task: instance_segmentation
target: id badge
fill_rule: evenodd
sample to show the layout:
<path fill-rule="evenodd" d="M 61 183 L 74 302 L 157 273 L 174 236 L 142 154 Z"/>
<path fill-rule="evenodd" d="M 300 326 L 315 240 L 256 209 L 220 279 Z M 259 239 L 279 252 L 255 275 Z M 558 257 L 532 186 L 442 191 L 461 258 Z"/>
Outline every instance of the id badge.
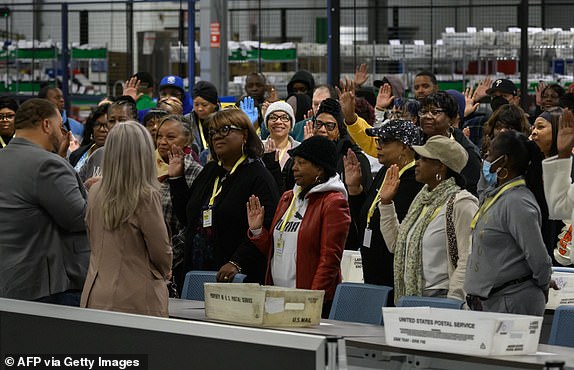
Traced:
<path fill-rule="evenodd" d="M 284 240 L 281 238 L 279 238 L 276 243 L 275 248 L 275 255 L 280 256 L 284 255 L 283 254 L 284 246 Z"/>
<path fill-rule="evenodd" d="M 370 228 L 366 228 L 364 233 L 363 246 L 367 248 L 370 248 L 371 241 L 372 235 L 372 231 Z"/>
<path fill-rule="evenodd" d="M 212 225 L 212 208 L 203 211 L 203 226 L 204 228 L 211 227 Z"/>

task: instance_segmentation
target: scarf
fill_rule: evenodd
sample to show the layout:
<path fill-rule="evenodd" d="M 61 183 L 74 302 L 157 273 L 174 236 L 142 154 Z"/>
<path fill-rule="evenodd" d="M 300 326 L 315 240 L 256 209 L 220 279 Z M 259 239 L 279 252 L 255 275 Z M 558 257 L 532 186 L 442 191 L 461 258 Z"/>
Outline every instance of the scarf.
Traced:
<path fill-rule="evenodd" d="M 447 201 L 452 194 L 458 193 L 461 189 L 456 184 L 453 177 L 439 183 L 431 192 L 426 184 L 415 198 L 409 208 L 408 212 L 400 226 L 394 253 L 394 278 L 395 302 L 402 296 L 408 295 L 421 296 L 424 288 L 423 283 L 422 244 L 424 234 L 428 226 L 434 217 L 432 217 Z M 407 242 L 409 247 L 407 256 Z M 415 229 L 410 233 L 413 228 Z"/>

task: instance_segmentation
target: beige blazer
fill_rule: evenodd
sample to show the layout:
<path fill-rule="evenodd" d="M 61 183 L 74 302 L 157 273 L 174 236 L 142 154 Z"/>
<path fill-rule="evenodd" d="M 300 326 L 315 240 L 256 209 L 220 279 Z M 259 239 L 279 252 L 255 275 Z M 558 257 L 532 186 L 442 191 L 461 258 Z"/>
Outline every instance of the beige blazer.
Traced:
<path fill-rule="evenodd" d="M 172 251 L 166 226 L 163 217 L 159 192 L 154 192 L 151 196 L 142 198 L 133 215 L 117 229 L 107 231 L 104 227 L 101 205 L 94 202 L 100 183 L 92 187 L 88 197 L 88 206 L 86 214 L 86 222 L 90 243 L 92 247 L 89 268 L 81 299 L 81 307 L 168 317 L 168 302 L 167 277 L 171 269 Z"/>

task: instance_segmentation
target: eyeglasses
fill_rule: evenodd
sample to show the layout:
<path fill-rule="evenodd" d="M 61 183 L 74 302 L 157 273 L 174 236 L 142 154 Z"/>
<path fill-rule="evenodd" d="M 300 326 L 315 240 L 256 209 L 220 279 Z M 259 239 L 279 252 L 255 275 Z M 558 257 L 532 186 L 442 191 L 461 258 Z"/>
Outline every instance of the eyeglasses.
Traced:
<path fill-rule="evenodd" d="M 105 129 L 109 131 L 113 126 L 113 124 L 111 125 L 108 123 L 101 123 L 95 122 L 92 127 L 93 127 L 93 130 L 101 129 Z"/>
<path fill-rule="evenodd" d="M 0 121 L 11 120 L 13 120 L 15 118 L 15 114 L 9 113 L 7 114 L 0 114 Z"/>
<path fill-rule="evenodd" d="M 280 115 L 270 114 L 268 120 L 271 121 L 275 121 L 279 120 L 284 123 L 289 123 L 291 120 L 290 116 L 286 114 Z"/>
<path fill-rule="evenodd" d="M 385 145 L 393 142 L 397 140 L 390 138 L 376 138 L 375 140 L 377 145 L 381 147 Z"/>
<path fill-rule="evenodd" d="M 319 120 L 315 120 L 313 124 L 313 128 L 317 130 L 321 128 L 323 125 L 328 131 L 332 131 L 336 128 L 337 124 L 336 122 L 324 122 Z"/>
<path fill-rule="evenodd" d="M 422 117 L 430 113 L 430 114 L 432 117 L 436 117 L 441 114 L 439 113 L 443 113 L 446 111 L 443 109 L 429 109 L 431 110 L 424 109 L 420 109 L 417 116 Z"/>
<path fill-rule="evenodd" d="M 229 135 L 229 133 L 233 130 L 239 131 L 243 130 L 239 127 L 232 125 L 225 125 L 216 129 L 215 128 L 211 128 L 208 130 L 208 134 L 210 138 L 212 138 L 216 135 L 218 134 L 222 137 L 225 137 Z"/>

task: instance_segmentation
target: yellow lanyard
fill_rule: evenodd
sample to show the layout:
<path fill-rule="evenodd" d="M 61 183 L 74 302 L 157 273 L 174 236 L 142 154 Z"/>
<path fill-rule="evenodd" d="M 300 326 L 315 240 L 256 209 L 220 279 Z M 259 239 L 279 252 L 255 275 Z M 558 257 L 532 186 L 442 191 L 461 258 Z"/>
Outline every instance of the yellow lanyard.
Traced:
<path fill-rule="evenodd" d="M 217 177 L 214 184 L 212 192 L 212 195 L 209 202 L 209 209 L 213 206 L 215 199 L 219 194 L 221 192 L 221 188 L 219 185 L 219 177 Z M 235 164 L 229 174 L 230 175 L 232 175 L 240 164 L 245 161 L 246 157 L 246 155 L 242 155 L 242 156 Z M 219 165 L 221 165 L 221 162 L 219 162 Z"/>
<path fill-rule="evenodd" d="M 5 142 L 1 136 L 0 137 L 0 142 L 2 149 L 4 146 L 5 148 L 7 144 Z M 13 139 L 15 136 L 15 132 L 12 136 Z"/>
<path fill-rule="evenodd" d="M 89 148 L 88 152 L 88 156 L 90 156 L 93 152 L 95 149 L 96 144 L 94 144 Z"/>
<path fill-rule="evenodd" d="M 430 219 L 429 223 L 433 221 L 436 217 L 442 208 L 442 206 L 441 206 L 436 209 L 435 210 L 431 216 Z M 428 207 L 426 206 L 422 209 L 421 213 L 418 218 L 421 219 L 426 213 L 428 209 Z"/>
<path fill-rule="evenodd" d="M 374 199 L 369 209 L 367 216 L 367 228 L 369 228 L 370 222 L 377 204 L 380 200 L 380 196 L 379 193 L 380 189 L 383 186 L 386 179 L 386 175 L 385 173 L 385 178 L 379 189 L 377 189 L 377 194 Z M 415 166 L 415 161 L 413 160 L 402 168 L 399 172 L 399 179 L 405 171 Z"/>
<path fill-rule="evenodd" d="M 202 141 L 203 147 L 203 149 L 207 149 L 208 147 L 207 141 L 206 140 L 204 136 L 202 125 L 202 123 L 200 119 L 198 119 L 199 123 L 198 125 L 199 127 L 200 133 L 200 137 Z"/>
<path fill-rule="evenodd" d="M 293 197 L 289 207 L 286 212 L 282 223 L 279 230 L 281 235 L 282 235 L 287 224 L 287 223 L 293 215 L 295 211 L 295 206 L 297 197 L 300 192 L 300 188 L 296 190 L 298 191 L 293 193 Z"/>
<path fill-rule="evenodd" d="M 479 209 L 475 215 L 470 225 L 472 230 L 474 230 L 478 221 L 483 214 L 487 212 L 487 211 L 498 199 L 503 193 L 512 188 L 518 186 L 522 185 L 526 185 L 525 180 L 521 179 L 507 184 L 500 189 L 493 197 L 489 197 L 483 204 Z"/>

